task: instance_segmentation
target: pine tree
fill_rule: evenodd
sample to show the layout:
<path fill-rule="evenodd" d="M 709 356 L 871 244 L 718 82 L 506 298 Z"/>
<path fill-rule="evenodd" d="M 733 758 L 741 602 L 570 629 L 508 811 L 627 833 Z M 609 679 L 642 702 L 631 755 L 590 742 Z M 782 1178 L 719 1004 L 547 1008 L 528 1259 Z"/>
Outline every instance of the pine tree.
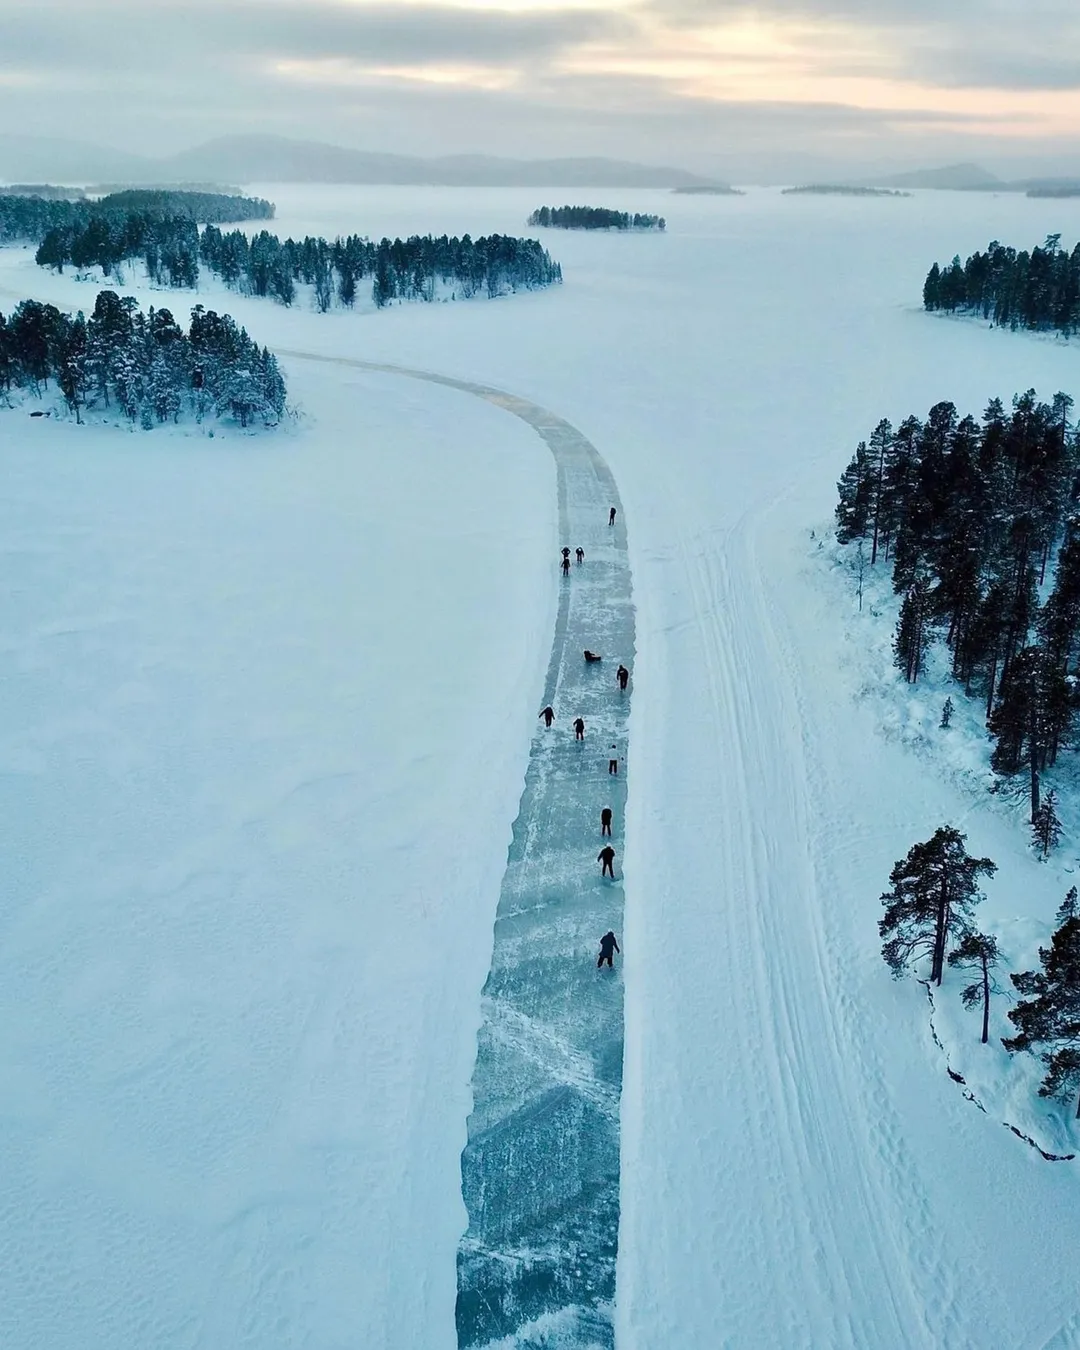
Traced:
<path fill-rule="evenodd" d="M 971 930 L 963 935 L 956 948 L 948 955 L 949 966 L 974 967 L 979 971 L 979 978 L 964 989 L 961 996 L 965 1007 L 976 1007 L 981 1000 L 983 1012 L 981 1042 L 985 1045 L 988 1041 L 989 1012 L 991 994 L 1001 992 L 993 978 L 992 972 L 1001 959 L 995 937 Z"/>
<path fill-rule="evenodd" d="M 1033 843 L 1044 862 L 1050 853 L 1060 842 L 1062 827 L 1056 812 L 1056 792 L 1051 788 L 1035 812 L 1031 822 Z"/>
<path fill-rule="evenodd" d="M 948 941 L 970 930 L 973 907 L 983 898 L 977 886 L 980 875 L 993 875 L 998 868 L 989 858 L 972 858 L 965 849 L 966 836 L 950 826 L 942 826 L 926 842 L 913 845 L 904 859 L 896 863 L 890 875 L 892 889 L 881 897 L 886 912 L 879 924 L 883 957 L 897 978 L 917 956 L 931 954 L 930 980 L 941 985 Z"/>
<path fill-rule="evenodd" d="M 1011 975 L 1012 982 L 1020 994 L 1027 996 L 1007 1015 L 1018 1029 L 1015 1037 L 1003 1039 L 1003 1044 L 1010 1053 L 1021 1051 L 1033 1052 L 1042 1047 L 1040 1056 L 1046 1071 L 1039 1096 L 1065 1099 L 1080 1086 L 1080 918 L 1076 913 L 1075 887 L 1061 909 L 1070 911 L 1053 934 L 1049 948 L 1039 948 L 1041 971 Z M 1077 1115 L 1080 1119 L 1080 1103 L 1078 1099 Z"/>
<path fill-rule="evenodd" d="M 917 578 L 903 601 L 894 639 L 894 653 L 896 665 L 904 672 L 908 683 L 916 683 L 932 638 L 928 592 L 925 582 Z"/>

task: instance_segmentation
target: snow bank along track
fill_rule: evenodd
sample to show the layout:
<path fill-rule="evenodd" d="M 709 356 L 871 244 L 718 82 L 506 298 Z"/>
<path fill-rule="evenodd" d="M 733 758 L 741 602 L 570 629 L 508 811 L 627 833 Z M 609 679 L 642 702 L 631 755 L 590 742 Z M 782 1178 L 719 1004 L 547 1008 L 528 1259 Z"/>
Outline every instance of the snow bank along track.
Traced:
<path fill-rule="evenodd" d="M 557 711 L 551 730 L 538 720 L 497 912 L 491 970 L 484 991 L 468 1140 L 462 1159 L 462 1186 L 470 1224 L 458 1250 L 458 1346 L 473 1347 L 508 1338 L 521 1346 L 611 1347 L 619 1204 L 619 1109 L 623 1054 L 622 974 L 595 967 L 599 937 L 609 929 L 621 934 L 623 905 L 621 869 L 630 691 L 620 694 L 614 676 L 619 661 L 630 666 L 634 645 L 634 614 L 621 503 L 610 471 L 596 449 L 573 426 L 538 405 L 490 387 L 397 366 L 283 350 L 280 356 L 316 360 L 426 380 L 476 395 L 526 421 L 548 445 L 557 465 L 560 543 L 585 550 L 585 561 L 563 579 L 544 697 Z M 599 877 L 600 810 L 612 807 L 616 879 Z M 580 714 L 586 725 L 584 741 L 575 741 L 571 723 Z M 585 647 L 603 655 L 600 664 L 584 663 Z M 610 757 L 618 756 L 619 773 L 609 774 Z M 618 509 L 614 527 L 607 524 L 611 505 Z"/>

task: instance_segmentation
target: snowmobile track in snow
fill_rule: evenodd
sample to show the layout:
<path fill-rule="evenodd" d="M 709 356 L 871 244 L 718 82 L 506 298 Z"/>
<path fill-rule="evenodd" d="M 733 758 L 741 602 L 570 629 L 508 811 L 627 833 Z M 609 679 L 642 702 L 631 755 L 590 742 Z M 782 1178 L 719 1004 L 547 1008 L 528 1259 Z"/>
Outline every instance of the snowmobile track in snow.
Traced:
<path fill-rule="evenodd" d="M 558 615 L 543 698 L 557 713 L 552 729 L 537 723 L 495 922 L 493 958 L 484 993 L 467 1144 L 462 1156 L 462 1187 L 470 1222 L 458 1253 L 457 1331 L 461 1350 L 496 1342 L 529 1350 L 610 1350 L 619 1218 L 619 1112 L 623 1057 L 622 972 L 596 969 L 599 937 L 609 929 L 622 932 L 623 892 L 621 872 L 630 690 L 619 693 L 614 671 L 634 653 L 634 610 L 621 504 L 611 471 L 583 433 L 535 403 L 488 386 L 400 366 L 279 349 L 279 355 L 425 380 L 472 394 L 525 420 L 547 444 L 556 462 L 560 544 L 585 549 L 585 561 L 560 580 Z M 599 876 L 600 810 L 612 807 L 616 879 Z M 579 714 L 586 722 L 585 740 L 575 742 L 571 723 Z M 586 647 L 603 655 L 599 665 L 583 661 Z M 618 756 L 618 775 L 608 774 L 610 757 Z M 617 508 L 616 524 L 608 526 L 609 507 Z"/>

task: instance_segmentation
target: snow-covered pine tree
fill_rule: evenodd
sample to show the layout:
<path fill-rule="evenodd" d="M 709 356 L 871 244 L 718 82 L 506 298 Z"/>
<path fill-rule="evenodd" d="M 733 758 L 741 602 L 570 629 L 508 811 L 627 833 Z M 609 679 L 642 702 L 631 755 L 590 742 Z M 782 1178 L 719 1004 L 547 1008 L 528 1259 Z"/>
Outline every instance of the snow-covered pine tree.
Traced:
<path fill-rule="evenodd" d="M 962 937 L 955 949 L 948 955 L 949 966 L 976 968 L 980 976 L 960 993 L 965 1007 L 977 1007 L 981 1000 L 983 1013 L 981 1042 L 986 1045 L 988 1038 L 990 995 L 1002 992 L 993 978 L 993 971 L 1001 959 L 996 940 L 993 936 L 969 930 Z"/>
<path fill-rule="evenodd" d="M 837 524 L 837 539 L 842 544 L 866 537 L 869 525 L 872 500 L 872 480 L 874 469 L 870 459 L 866 443 L 861 441 L 837 485 L 839 498 L 835 513 Z"/>
<path fill-rule="evenodd" d="M 1050 948 L 1039 948 L 1041 971 L 1013 974 L 1011 980 L 1020 994 L 1027 996 L 1007 1015 L 1018 1029 L 1015 1037 L 1002 1039 L 1009 1053 L 1020 1051 L 1039 1052 L 1046 1071 L 1039 1096 L 1065 1099 L 1080 1087 L 1080 917 L 1076 912 L 1076 893 L 1074 887 L 1059 913 L 1066 915 L 1053 935 Z M 1078 1096 L 1076 1115 L 1080 1120 L 1080 1100 Z"/>
<path fill-rule="evenodd" d="M 920 955 L 931 955 L 930 981 L 941 984 L 948 942 L 972 929 L 972 912 L 983 897 L 978 886 L 980 876 L 992 876 L 998 868 L 989 858 L 974 858 L 965 851 L 966 837 L 952 826 L 939 827 L 929 841 L 913 845 L 904 859 L 897 862 L 890 875 L 891 890 L 881 896 L 886 913 L 879 922 L 883 958 L 897 977 Z"/>
<path fill-rule="evenodd" d="M 1042 800 L 1031 821 L 1033 844 L 1043 861 L 1047 860 L 1050 853 L 1060 842 L 1062 827 L 1056 811 L 1057 798 L 1055 790 L 1051 789 Z"/>
<path fill-rule="evenodd" d="M 916 577 L 902 604 L 894 639 L 894 653 L 896 665 L 904 672 L 908 684 L 917 682 L 926 652 L 929 647 L 932 636 L 928 588 L 922 577 Z"/>

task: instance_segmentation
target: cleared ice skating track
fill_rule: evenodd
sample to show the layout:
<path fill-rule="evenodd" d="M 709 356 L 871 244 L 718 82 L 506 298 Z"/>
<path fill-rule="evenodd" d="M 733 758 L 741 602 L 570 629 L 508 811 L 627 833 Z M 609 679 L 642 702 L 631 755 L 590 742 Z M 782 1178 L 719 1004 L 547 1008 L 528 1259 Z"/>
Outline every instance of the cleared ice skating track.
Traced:
<path fill-rule="evenodd" d="M 599 938 L 610 929 L 621 936 L 623 907 L 621 871 L 630 691 L 620 695 L 614 675 L 620 661 L 630 666 L 634 648 L 634 614 L 621 503 L 609 468 L 594 447 L 576 428 L 536 404 L 492 388 L 409 368 L 283 350 L 278 354 L 422 379 L 471 393 L 525 420 L 549 446 L 557 465 L 560 543 L 585 549 L 585 561 L 563 579 L 544 697 L 557 714 L 550 731 L 538 719 L 498 908 L 491 970 L 486 983 L 462 1183 L 470 1223 L 458 1254 L 457 1330 L 461 1348 L 498 1342 L 532 1350 L 606 1350 L 614 1344 L 612 1320 L 619 1213 L 619 1109 L 623 1056 L 622 972 L 596 969 Z M 605 805 L 612 809 L 616 880 L 599 877 L 600 812 Z M 580 714 L 586 725 L 584 742 L 575 741 L 572 722 Z M 584 663 L 585 647 L 604 656 L 600 664 Z M 618 508 L 615 527 L 607 525 L 610 506 Z M 618 757 L 618 775 L 609 774 L 609 758 Z"/>

